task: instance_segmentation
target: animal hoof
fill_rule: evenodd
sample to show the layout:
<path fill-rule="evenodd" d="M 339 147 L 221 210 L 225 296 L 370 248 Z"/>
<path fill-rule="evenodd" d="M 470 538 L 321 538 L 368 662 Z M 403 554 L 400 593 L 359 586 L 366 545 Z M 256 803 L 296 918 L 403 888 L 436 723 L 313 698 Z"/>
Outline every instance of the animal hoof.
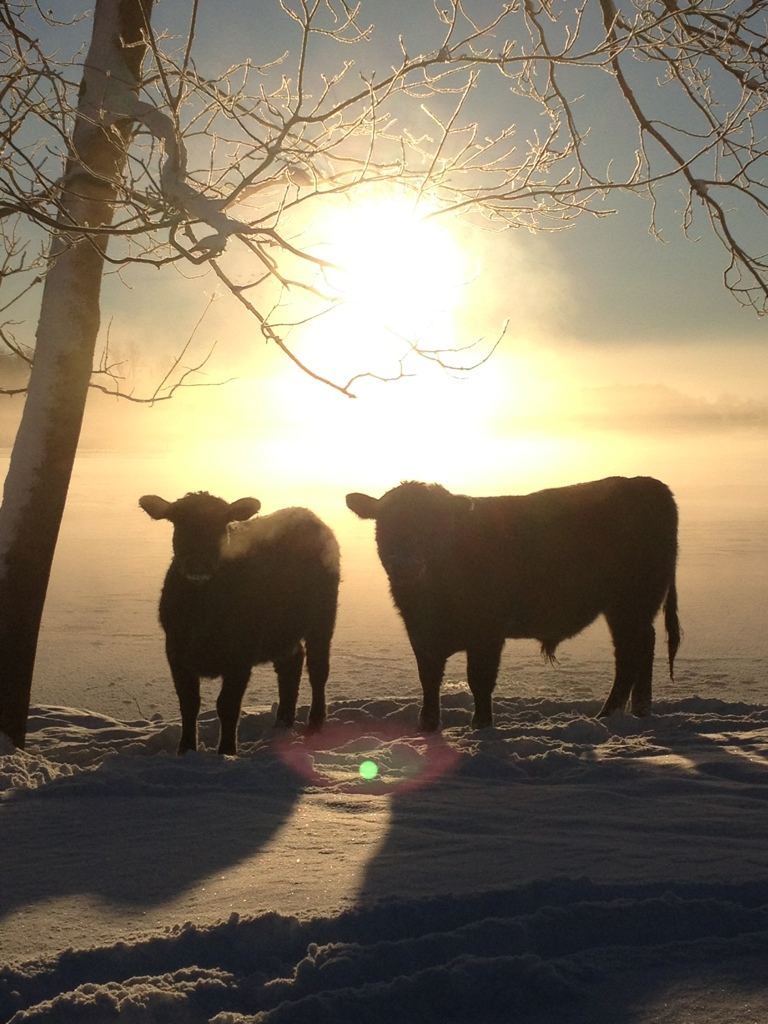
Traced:
<path fill-rule="evenodd" d="M 472 727 L 475 729 L 484 729 L 493 727 L 493 722 L 492 718 L 489 718 L 473 716 L 472 723 Z"/>
<path fill-rule="evenodd" d="M 422 733 L 432 733 L 438 731 L 440 727 L 440 720 L 438 719 L 427 718 L 421 717 L 419 721 L 419 728 Z"/>
<path fill-rule="evenodd" d="M 623 715 L 627 709 L 625 704 L 610 705 L 606 703 L 598 713 L 596 717 L 600 719 L 608 718 L 616 714 Z"/>
<path fill-rule="evenodd" d="M 598 713 L 596 717 L 600 719 L 606 718 L 612 715 L 623 711 L 623 707 L 616 705 L 609 705 L 607 702 Z"/>

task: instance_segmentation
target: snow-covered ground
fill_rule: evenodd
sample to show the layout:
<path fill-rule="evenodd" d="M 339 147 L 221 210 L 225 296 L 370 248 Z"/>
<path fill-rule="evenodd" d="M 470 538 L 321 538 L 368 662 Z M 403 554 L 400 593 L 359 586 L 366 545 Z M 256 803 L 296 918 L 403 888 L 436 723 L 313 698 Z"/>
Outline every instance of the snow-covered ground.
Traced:
<path fill-rule="evenodd" d="M 200 469 L 199 478 L 172 460 L 81 459 L 54 566 L 40 647 L 26 753 L 0 745 L 0 1024 L 174 1024 L 268 1022 L 478 1024 L 741 1024 L 768 1021 L 768 646 L 764 617 L 768 560 L 766 449 L 755 442 L 753 460 L 716 458 L 706 465 L 674 450 L 679 472 L 667 474 L 681 505 L 680 601 L 684 636 L 673 683 L 666 679 L 663 644 L 656 655 L 654 715 L 642 721 L 629 716 L 594 720 L 611 682 L 611 647 L 602 622 L 562 647 L 557 666 L 543 663 L 533 642 L 508 643 L 497 686 L 495 730 L 474 733 L 462 657 L 450 659 L 443 695 L 444 732 L 427 740 L 416 731 L 418 696 L 414 661 L 376 558 L 370 524 L 357 522 L 343 507 L 343 488 L 333 485 L 318 504 L 289 489 L 284 495 Z M 272 733 L 273 673 L 267 665 L 255 670 L 246 698 L 237 759 L 216 756 L 215 684 L 205 687 L 201 751 L 177 759 L 178 712 L 163 653 L 155 603 L 170 550 L 170 532 L 137 510 L 138 494 L 156 491 L 170 498 L 202 485 L 229 498 L 255 492 L 268 510 L 290 503 L 310 503 L 337 531 L 343 550 L 343 583 L 329 688 L 330 720 L 320 737 Z"/>
<path fill-rule="evenodd" d="M 203 716 L 204 750 L 180 759 L 174 755 L 179 726 L 163 720 L 124 722 L 51 705 L 34 708 L 27 753 L 1 750 L 0 959 L 0 1021 L 29 1022 L 302 1022 L 377 1021 L 747 1022 L 768 1020 L 768 707 L 696 697 L 660 701 L 652 718 L 595 721 L 598 702 L 498 697 L 496 728 L 484 735 L 470 730 L 470 695 L 456 684 L 444 694 L 444 732 L 428 740 L 415 732 L 416 702 L 406 699 L 336 700 L 321 738 L 273 734 L 270 709 L 245 712 L 238 758 L 215 756 L 216 724 L 210 711 Z M 374 762 L 378 774 L 367 781 L 359 771 L 364 762 Z"/>

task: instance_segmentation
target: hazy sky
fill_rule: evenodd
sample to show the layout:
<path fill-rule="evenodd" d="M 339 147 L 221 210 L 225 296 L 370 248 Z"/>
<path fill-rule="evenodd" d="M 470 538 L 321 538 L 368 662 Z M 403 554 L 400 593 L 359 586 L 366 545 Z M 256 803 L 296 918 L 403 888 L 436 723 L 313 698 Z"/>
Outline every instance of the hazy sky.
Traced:
<path fill-rule="evenodd" d="M 463 338 L 493 337 L 501 324 L 509 320 L 506 350 L 554 347 L 595 374 L 595 383 L 667 383 L 680 388 L 688 377 L 692 392 L 711 395 L 742 388 L 752 397 L 766 396 L 768 324 L 737 304 L 721 283 L 727 259 L 704 223 L 695 225 L 698 242 L 684 240 L 677 213 L 684 204 L 675 182 L 662 192 L 659 221 L 664 244 L 649 236 L 651 205 L 632 196 L 620 200 L 618 216 L 597 220 L 585 216 L 564 233 L 533 236 L 520 229 L 500 236 L 476 232 L 469 241 L 486 285 L 471 292 L 472 310 L 462 312 Z M 259 4 L 264 13 L 256 18 L 252 4 L 231 1 L 224 19 L 221 4 L 202 3 L 199 33 L 203 70 L 250 57 L 256 61 L 275 54 L 295 39 L 285 32 L 291 27 L 275 3 Z M 397 37 L 401 32 L 410 50 L 438 37 L 432 2 L 425 0 L 413 5 L 371 3 L 363 3 L 360 24 L 375 23 L 372 39 L 358 52 L 362 62 L 378 60 L 380 68 L 398 57 Z M 606 89 L 594 88 L 595 72 L 587 71 L 572 86 L 592 91 L 581 103 L 594 106 L 595 125 L 589 143 L 594 152 L 625 162 L 633 160 L 636 138 L 624 111 L 616 111 L 604 97 Z M 528 111 L 500 76 L 491 76 L 477 93 L 475 114 L 489 121 L 489 108 L 498 105 L 500 120 L 520 122 L 523 131 Z M 162 0 L 158 12 L 159 21 L 188 7 L 182 0 Z M 502 5 L 491 0 L 471 4 L 478 17 L 487 17 Z M 628 354 L 623 364 L 615 359 L 616 352 Z M 551 369 L 545 351 L 540 358 Z M 599 357 L 606 357 L 601 375 Z"/>
<path fill-rule="evenodd" d="M 666 245 L 649 236 L 650 205 L 632 197 L 621 200 L 618 216 L 598 219 L 583 217 L 566 232 L 535 235 L 520 229 L 500 233 L 466 230 L 452 241 L 466 257 L 470 283 L 454 290 L 446 333 L 459 345 L 482 339 L 489 345 L 507 322 L 505 337 L 489 364 L 458 383 L 427 371 L 424 380 L 362 386 L 355 403 L 308 381 L 260 337 L 255 324 L 226 297 L 208 305 L 217 288 L 211 276 L 187 281 L 170 269 L 134 275 L 128 290 L 115 275 L 106 282 L 103 319 L 113 349 L 152 380 L 163 374 L 172 350 L 196 329 L 200 347 L 188 357 L 192 362 L 215 341 L 217 348 L 202 380 L 240 379 L 229 391 L 203 389 L 175 403 L 175 410 L 128 410 L 111 417 L 128 441 L 137 432 L 162 439 L 188 432 L 190 438 L 234 436 L 255 441 L 286 435 L 286 459 L 301 450 L 302 438 L 350 447 L 350 458 L 360 460 L 367 436 L 408 447 L 421 446 L 426 454 L 487 434 L 511 437 L 524 420 L 556 421 L 560 412 L 589 412 L 590 392 L 599 389 L 591 411 L 620 427 L 635 404 L 641 412 L 671 416 L 719 406 L 724 395 L 750 404 L 755 419 L 768 408 L 768 323 L 741 307 L 722 287 L 725 256 L 701 225 L 699 242 L 685 241 L 674 209 L 682 204 L 673 185 L 666 191 L 660 221 Z M 202 2 L 199 31 L 201 71 L 251 57 L 258 61 L 280 50 L 285 17 L 276 17 L 277 2 Z M 377 32 L 360 56 L 396 54 L 396 31 L 415 39 L 424 29 L 428 0 L 414 6 L 419 17 L 412 26 L 401 22 L 415 10 L 409 5 L 365 2 L 377 22 Z M 378 328 L 358 319 L 343 342 L 336 321 L 311 327 L 297 341 L 302 354 L 371 342 Z M 621 124 L 595 125 L 596 152 L 616 144 L 625 157 L 631 154 L 632 137 Z M 156 28 L 188 8 L 183 0 L 162 0 L 157 9 Z M 89 21 L 62 33 L 62 46 L 88 34 Z M 516 102 L 502 81 L 486 100 Z M 605 401 L 606 390 L 620 395 L 618 402 Z M 486 0 L 477 6 L 491 10 L 497 5 Z M 483 93 L 474 99 L 482 114 Z M 70 1 L 56 9 L 73 10 Z M 353 257 L 365 263 L 365 251 Z M 401 262 L 394 251 L 389 263 Z"/>

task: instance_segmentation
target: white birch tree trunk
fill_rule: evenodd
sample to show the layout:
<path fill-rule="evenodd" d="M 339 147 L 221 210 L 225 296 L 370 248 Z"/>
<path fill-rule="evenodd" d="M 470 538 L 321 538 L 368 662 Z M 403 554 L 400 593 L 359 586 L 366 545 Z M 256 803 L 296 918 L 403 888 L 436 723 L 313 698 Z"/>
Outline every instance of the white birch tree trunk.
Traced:
<path fill-rule="evenodd" d="M 96 0 L 92 43 L 85 62 L 70 155 L 63 179 L 60 221 L 72 221 L 73 232 L 57 234 L 52 243 L 37 334 L 34 360 L 25 407 L 13 449 L 0 512 L 0 728 L 18 748 L 24 746 L 39 628 L 54 554 L 80 434 L 100 322 L 100 292 L 108 234 L 84 234 L 76 228 L 109 229 L 124 170 L 133 119 L 115 119 L 111 96 L 136 96 L 146 47 L 144 29 L 149 24 L 154 0 Z"/>

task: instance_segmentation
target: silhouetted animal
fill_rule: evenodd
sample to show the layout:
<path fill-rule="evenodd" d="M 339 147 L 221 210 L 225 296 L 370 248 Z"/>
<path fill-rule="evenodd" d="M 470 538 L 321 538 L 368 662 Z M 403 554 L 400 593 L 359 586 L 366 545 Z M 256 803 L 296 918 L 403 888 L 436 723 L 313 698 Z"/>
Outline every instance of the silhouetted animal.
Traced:
<path fill-rule="evenodd" d="M 294 722 L 305 651 L 312 696 L 307 728 L 317 730 L 326 718 L 325 687 L 329 672 L 330 647 L 335 624 L 339 578 L 339 548 L 332 530 L 306 508 L 288 508 L 246 523 L 261 507 L 257 498 L 242 498 L 230 504 L 203 491 L 170 502 L 153 494 L 141 497 L 138 504 L 153 520 L 168 519 L 173 525 L 173 556 L 162 590 L 158 612 L 166 637 L 166 652 L 183 719 L 179 753 L 196 749 L 201 677 L 223 677 L 217 705 L 220 728 L 219 754 L 235 754 L 237 726 L 242 700 L 253 666 L 270 661 L 277 672 L 279 700 L 275 724 L 290 727 Z"/>
<path fill-rule="evenodd" d="M 669 487 L 654 479 L 616 477 L 524 495 L 475 498 L 453 494 L 438 485 L 407 481 L 377 499 L 360 493 L 347 494 L 346 505 L 362 519 L 375 519 L 378 553 L 389 578 L 392 597 L 402 618 L 416 658 L 424 697 L 419 724 L 427 732 L 440 726 L 439 690 L 448 656 L 466 650 L 468 684 L 475 700 L 473 726 L 492 726 L 492 696 L 505 638 L 535 638 L 552 661 L 558 644 L 583 630 L 601 614 L 607 619 L 615 647 L 615 681 L 600 716 L 623 708 L 631 694 L 631 709 L 639 716 L 651 710 L 655 616 L 664 601 L 670 675 L 680 640 L 675 579 L 677 548 L 677 509 Z"/>

